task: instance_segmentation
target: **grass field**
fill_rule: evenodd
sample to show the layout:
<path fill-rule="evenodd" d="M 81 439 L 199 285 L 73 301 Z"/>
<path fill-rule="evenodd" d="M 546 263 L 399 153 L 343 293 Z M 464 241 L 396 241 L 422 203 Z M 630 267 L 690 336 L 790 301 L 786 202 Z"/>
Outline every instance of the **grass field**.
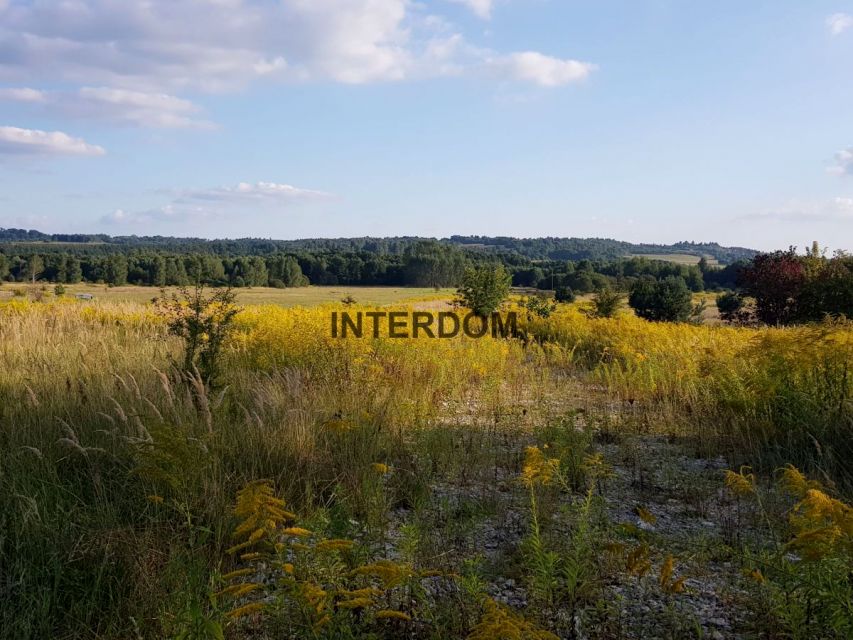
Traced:
<path fill-rule="evenodd" d="M 387 305 L 417 299 L 449 297 L 454 293 L 451 289 L 388 287 L 311 286 L 285 289 L 263 287 L 241 288 L 236 289 L 238 303 L 246 305 L 273 304 L 286 307 L 299 306 L 307 306 L 340 301 L 350 295 L 357 303 L 373 305 Z M 66 285 L 66 296 L 85 293 L 93 295 L 95 300 L 107 302 L 147 302 L 160 294 L 160 290 L 153 287 L 127 286 L 112 287 L 89 284 Z M 26 289 L 28 285 L 6 283 L 0 289 L 0 300 L 11 298 L 13 289 L 19 288 Z M 47 293 L 53 292 L 52 285 L 47 285 Z M 166 292 L 172 293 L 177 290 L 171 286 Z"/>
<path fill-rule="evenodd" d="M 349 310 L 370 310 L 364 296 L 408 308 L 440 304 L 440 300 L 397 301 L 432 290 L 318 288 L 261 292 L 267 304 L 244 304 L 222 344 L 214 330 L 225 310 L 215 305 L 204 309 L 198 341 L 177 338 L 168 326 L 191 311 L 181 305 L 167 310 L 118 298 L 81 302 L 71 297 L 0 301 L 0 639 L 391 640 L 810 638 L 845 640 L 853 635 L 853 474 L 850 466 L 853 425 L 853 326 L 848 322 L 778 329 L 645 322 L 624 309 L 612 318 L 590 318 L 583 302 L 561 305 L 546 318 L 517 307 L 520 334 L 514 338 L 392 338 L 333 338 L 328 319 L 336 304 L 314 305 L 350 294 L 363 302 Z M 219 377 L 211 382 L 181 368 L 187 346 L 221 345 Z"/>
<path fill-rule="evenodd" d="M 632 254 L 632 257 L 642 257 L 650 260 L 654 260 L 670 262 L 687 265 L 694 265 L 698 264 L 700 260 L 700 256 L 689 254 L 680 254 L 675 253 L 671 254 Z M 714 258 L 710 256 L 705 256 L 709 265 L 719 265 L 718 261 Z"/>

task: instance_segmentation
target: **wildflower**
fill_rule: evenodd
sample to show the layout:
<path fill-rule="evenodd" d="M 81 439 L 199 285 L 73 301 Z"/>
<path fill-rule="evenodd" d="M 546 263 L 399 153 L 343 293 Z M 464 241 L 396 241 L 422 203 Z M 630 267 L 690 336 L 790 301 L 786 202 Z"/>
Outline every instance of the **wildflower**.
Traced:
<path fill-rule="evenodd" d="M 389 466 L 383 463 L 376 462 L 372 464 L 372 468 L 381 475 L 387 474 L 390 470 Z"/>
<path fill-rule="evenodd" d="M 613 471 L 611 466 L 605 461 L 602 453 L 596 451 L 596 453 L 585 456 L 581 466 L 582 471 L 592 480 L 602 480 L 613 476 Z"/>
<path fill-rule="evenodd" d="M 305 582 L 300 584 L 300 594 L 307 604 L 319 614 L 324 610 L 326 603 L 327 592 L 323 589 L 315 584 L 309 582 Z"/>
<path fill-rule="evenodd" d="M 800 498 L 804 497 L 809 489 L 821 489 L 820 482 L 808 480 L 797 468 L 789 464 L 783 469 L 780 483 L 784 489 L 793 496 Z"/>
<path fill-rule="evenodd" d="M 654 525 L 657 521 L 657 517 L 652 513 L 648 510 L 642 506 L 636 506 L 635 511 L 640 520 L 650 525 Z"/>
<path fill-rule="evenodd" d="M 559 459 L 555 458 L 546 458 L 542 451 L 537 447 L 531 446 L 526 448 L 525 457 L 521 478 L 523 483 L 527 486 L 532 488 L 537 485 L 547 485 L 551 483 L 559 469 Z"/>
<path fill-rule="evenodd" d="M 411 621 L 412 617 L 402 611 L 384 609 L 376 612 L 375 617 L 378 619 L 393 619 L 405 621 Z"/>
<path fill-rule="evenodd" d="M 336 604 L 338 608 L 347 609 L 359 609 L 369 607 L 374 604 L 373 600 L 366 598 L 355 598 L 347 600 L 340 601 Z"/>
<path fill-rule="evenodd" d="M 626 560 L 626 568 L 630 574 L 641 577 L 647 573 L 651 567 L 649 559 L 649 547 L 646 543 L 640 545 L 628 553 Z"/>
<path fill-rule="evenodd" d="M 282 534 L 302 538 L 306 538 L 312 535 L 311 531 L 303 528 L 297 527 L 290 527 L 283 530 Z"/>
<path fill-rule="evenodd" d="M 680 593 L 684 591 L 684 582 L 686 578 L 682 577 L 672 580 L 675 561 L 672 555 L 668 555 L 661 567 L 659 578 L 659 584 L 662 590 L 667 593 Z"/>
<path fill-rule="evenodd" d="M 146 497 L 148 501 L 154 504 L 161 504 L 164 502 L 164 498 L 162 496 L 156 495 L 150 495 Z"/>
<path fill-rule="evenodd" d="M 386 588 L 390 588 L 399 584 L 414 574 L 412 568 L 406 564 L 398 563 L 388 560 L 380 560 L 370 564 L 360 566 L 353 571 L 353 575 L 368 575 L 376 577 L 383 583 Z"/>
<path fill-rule="evenodd" d="M 747 466 L 742 466 L 738 473 L 727 469 L 725 472 L 725 485 L 735 496 L 747 496 L 755 493 L 755 476 L 751 473 L 747 473 L 751 468 Z"/>
<path fill-rule="evenodd" d="M 340 539 L 331 539 L 322 541 L 316 544 L 315 549 L 321 552 L 348 551 L 354 546 L 354 542 L 350 540 Z"/>
<path fill-rule="evenodd" d="M 235 609 L 225 614 L 232 619 L 237 619 L 246 616 L 263 609 L 265 605 L 262 603 L 251 603 Z"/>
<path fill-rule="evenodd" d="M 757 583 L 761 584 L 765 582 L 766 580 L 762 573 L 760 569 L 755 568 L 750 571 L 746 571 L 744 572 L 746 576 Z"/>
<path fill-rule="evenodd" d="M 489 598 L 484 601 L 484 613 L 479 623 L 474 626 L 467 640 L 521 639 L 528 640 L 558 640 L 557 636 L 549 632 L 539 629 L 519 615 L 514 613 L 507 607 L 501 605 Z"/>
<path fill-rule="evenodd" d="M 241 583 L 239 584 L 231 585 L 223 589 L 216 593 L 216 597 L 220 597 L 227 596 L 236 599 L 246 595 L 260 588 L 262 585 L 255 583 Z"/>

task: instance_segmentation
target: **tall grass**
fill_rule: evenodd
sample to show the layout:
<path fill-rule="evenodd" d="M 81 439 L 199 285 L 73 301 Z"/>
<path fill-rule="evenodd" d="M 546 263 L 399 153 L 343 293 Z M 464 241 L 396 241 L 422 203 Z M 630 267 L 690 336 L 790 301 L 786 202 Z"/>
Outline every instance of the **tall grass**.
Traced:
<path fill-rule="evenodd" d="M 837 484 L 847 491 L 853 490 L 853 472 L 849 463 L 853 455 L 853 322 L 843 321 L 783 329 L 769 328 L 758 329 L 647 322 L 627 314 L 611 319 L 590 318 L 576 306 L 564 306 L 548 319 L 531 318 L 523 328 L 540 341 L 556 345 L 559 356 L 624 400 L 664 413 L 679 431 L 697 438 L 710 451 L 722 451 L 771 468 L 790 462 Z"/>
<path fill-rule="evenodd" d="M 181 348 L 149 306 L 130 304 L 35 303 L 16 301 L 0 305 L 0 637 L 12 638 L 172 637 L 187 630 L 205 610 L 232 526 L 229 506 L 237 490 L 256 479 L 269 478 L 293 508 L 326 522 L 330 530 L 347 530 L 353 520 L 380 530 L 390 508 L 418 504 L 439 467 L 465 477 L 494 472 L 498 456 L 514 457 L 511 437 L 562 405 L 585 402 L 569 374 L 589 382 L 587 394 L 602 386 L 613 396 L 660 413 L 714 450 L 736 451 L 752 460 L 793 462 L 848 487 L 851 432 L 851 328 L 848 323 L 779 331 L 650 324 L 629 316 L 594 320 L 565 305 L 549 319 L 529 320 L 523 328 L 534 340 L 331 339 L 329 308 L 249 307 L 238 316 L 235 335 L 223 363 L 223 387 L 214 392 L 173 369 Z M 378 488 L 373 463 L 387 464 L 396 470 L 386 485 Z M 484 451 L 488 437 L 503 444 L 493 453 Z"/>

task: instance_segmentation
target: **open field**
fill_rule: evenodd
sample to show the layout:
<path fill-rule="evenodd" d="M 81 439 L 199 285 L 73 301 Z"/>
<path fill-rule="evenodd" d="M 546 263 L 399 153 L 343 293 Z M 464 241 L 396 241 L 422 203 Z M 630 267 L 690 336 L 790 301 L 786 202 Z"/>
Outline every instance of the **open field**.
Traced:
<path fill-rule="evenodd" d="M 235 288 L 238 303 L 247 305 L 274 304 L 286 307 L 299 306 L 311 306 L 319 304 L 339 302 L 350 295 L 358 303 L 374 305 L 387 305 L 415 299 L 429 299 L 453 296 L 453 289 L 393 287 L 310 286 L 284 289 L 265 287 Z M 109 302 L 130 302 L 145 303 L 160 295 L 160 290 L 154 287 L 128 286 L 109 287 L 104 285 L 84 284 L 65 285 L 67 297 L 85 293 L 93 295 L 95 300 Z M 0 300 L 13 298 L 12 290 L 18 288 L 26 290 L 29 285 L 5 283 L 0 289 Z M 166 288 L 168 294 L 176 292 L 175 286 Z M 47 293 L 52 292 L 52 286 L 47 285 Z"/>
<path fill-rule="evenodd" d="M 755 329 L 645 322 L 624 311 L 613 319 L 589 319 L 578 304 L 563 305 L 547 319 L 519 312 L 519 338 L 335 339 L 329 334 L 329 314 L 342 306 L 247 305 L 238 315 L 221 357 L 221 377 L 212 385 L 177 370 L 184 346 L 151 305 L 132 302 L 83 303 L 68 297 L 39 303 L 18 299 L 0 303 L 0 607 L 0 638 L 27 638 L 472 638 L 847 638 L 853 628 L 849 571 L 853 542 L 851 439 L 853 428 L 853 328 L 848 322 L 786 329 Z"/>
<path fill-rule="evenodd" d="M 674 253 L 672 254 L 634 254 L 630 257 L 640 257 L 652 260 L 656 260 L 670 262 L 687 265 L 695 265 L 699 263 L 701 257 L 691 254 L 682 254 Z M 706 256 L 706 259 L 709 265 L 719 265 L 718 261 L 714 258 L 710 256 Z"/>

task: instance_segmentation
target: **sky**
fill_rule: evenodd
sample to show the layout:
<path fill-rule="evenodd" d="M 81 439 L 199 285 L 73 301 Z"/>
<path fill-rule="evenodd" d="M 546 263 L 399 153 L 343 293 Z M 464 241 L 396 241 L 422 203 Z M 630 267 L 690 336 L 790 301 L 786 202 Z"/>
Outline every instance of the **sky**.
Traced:
<path fill-rule="evenodd" d="M 482 235 L 607 237 L 636 242 L 710 241 L 769 250 L 818 241 L 829 248 L 853 249 L 853 0 L 148 0 L 0 0 L 0 227 L 34 228 L 45 232 L 267 238 Z"/>

